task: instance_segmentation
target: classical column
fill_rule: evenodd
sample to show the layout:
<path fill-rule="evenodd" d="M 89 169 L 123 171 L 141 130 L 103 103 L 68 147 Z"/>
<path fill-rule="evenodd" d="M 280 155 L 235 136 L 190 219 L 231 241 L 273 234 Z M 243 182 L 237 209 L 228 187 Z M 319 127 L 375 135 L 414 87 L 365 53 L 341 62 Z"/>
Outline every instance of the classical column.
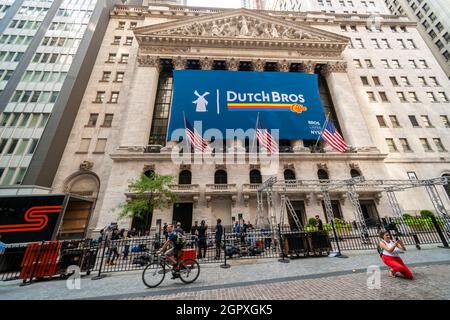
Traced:
<path fill-rule="evenodd" d="M 226 61 L 226 62 L 228 70 L 233 71 L 238 71 L 239 69 L 240 61 L 238 59 L 232 58 Z"/>
<path fill-rule="evenodd" d="M 254 71 L 263 72 L 265 68 L 266 61 L 261 59 L 257 59 L 257 60 L 252 61 L 252 63 Z"/>
<path fill-rule="evenodd" d="M 346 62 L 337 62 L 327 64 L 322 70 L 322 74 L 326 79 L 338 120 L 341 127 L 343 136 L 347 143 L 355 147 L 367 147 L 374 146 L 367 129 L 365 120 L 358 102 L 356 98 L 349 78 L 347 72 L 347 66 Z"/>
<path fill-rule="evenodd" d="M 172 60 L 172 64 L 174 69 L 177 70 L 184 70 L 186 68 L 186 64 L 187 60 L 186 59 L 179 56 L 173 59 Z"/>
<path fill-rule="evenodd" d="M 212 70 L 213 68 L 214 61 L 206 57 L 201 59 L 200 58 L 199 62 L 202 70 Z"/>
<path fill-rule="evenodd" d="M 290 62 L 289 62 L 285 60 L 284 60 L 282 61 L 281 61 L 277 63 L 278 67 L 278 71 L 281 72 L 289 72 L 290 70 Z"/>
<path fill-rule="evenodd" d="M 308 62 L 304 62 L 301 64 L 301 68 L 300 70 L 301 72 L 310 74 L 314 74 L 316 65 L 315 63 L 311 61 L 306 61 Z"/>
<path fill-rule="evenodd" d="M 144 147 L 148 145 L 155 102 L 157 91 L 160 68 L 160 61 L 159 57 L 145 55 L 138 56 L 138 65 L 134 71 L 129 96 L 125 97 L 128 101 L 125 110 L 125 120 L 123 124 L 124 131 L 122 133 L 120 145 L 121 148 L 134 147 Z"/>

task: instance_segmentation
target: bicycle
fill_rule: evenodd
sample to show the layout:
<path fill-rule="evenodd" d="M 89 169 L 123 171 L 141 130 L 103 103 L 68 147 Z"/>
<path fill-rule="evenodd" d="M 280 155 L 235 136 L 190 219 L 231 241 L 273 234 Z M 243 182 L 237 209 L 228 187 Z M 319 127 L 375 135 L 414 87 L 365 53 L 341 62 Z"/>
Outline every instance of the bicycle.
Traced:
<path fill-rule="evenodd" d="M 145 285 L 150 288 L 154 288 L 160 285 L 163 281 L 167 272 L 172 271 L 172 274 L 175 275 L 174 266 L 173 268 L 172 264 L 163 253 L 159 253 L 161 254 L 157 254 L 157 258 L 146 266 L 142 274 L 142 279 Z M 195 259 L 188 259 L 180 260 L 179 264 L 179 269 L 178 274 L 180 279 L 183 283 L 188 284 L 192 283 L 198 279 L 200 272 L 200 267 L 199 263 Z M 172 270 L 169 269 L 172 267 Z"/>

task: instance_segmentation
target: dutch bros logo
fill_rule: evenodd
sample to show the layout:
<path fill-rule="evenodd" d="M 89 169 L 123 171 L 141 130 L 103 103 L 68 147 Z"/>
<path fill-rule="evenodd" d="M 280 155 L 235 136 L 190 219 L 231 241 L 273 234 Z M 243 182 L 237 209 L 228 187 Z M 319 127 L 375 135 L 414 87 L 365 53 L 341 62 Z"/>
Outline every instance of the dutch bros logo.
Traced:
<path fill-rule="evenodd" d="M 280 93 L 275 91 L 271 92 L 267 92 L 263 91 L 255 93 L 239 93 L 232 91 L 227 91 L 226 98 L 227 96 L 227 106 L 229 111 L 291 111 L 295 113 L 299 113 L 309 110 L 302 104 L 306 102 L 303 94 L 292 94 Z"/>

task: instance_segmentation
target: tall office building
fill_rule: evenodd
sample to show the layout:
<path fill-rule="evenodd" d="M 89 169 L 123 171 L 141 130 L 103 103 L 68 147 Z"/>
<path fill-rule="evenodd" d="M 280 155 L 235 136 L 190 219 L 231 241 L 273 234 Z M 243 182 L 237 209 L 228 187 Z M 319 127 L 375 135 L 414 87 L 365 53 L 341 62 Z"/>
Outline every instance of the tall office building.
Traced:
<path fill-rule="evenodd" d="M 265 4 L 267 0 L 241 0 L 241 7 L 244 8 L 249 9 L 262 10 L 265 8 Z"/>
<path fill-rule="evenodd" d="M 0 182 L 2 194 L 43 192 L 47 192 L 52 182 L 90 75 L 90 71 L 97 55 L 114 1 L 82 0 L 9 0 L 0 4 Z"/>
<path fill-rule="evenodd" d="M 384 0 L 309 0 L 267 0 L 265 4 L 265 9 L 268 10 L 284 11 L 305 12 L 317 11 L 321 12 L 345 14 L 388 14 L 390 13 L 387 7 L 381 2 Z"/>
<path fill-rule="evenodd" d="M 450 76 L 450 2 L 446 0 L 385 0 L 386 4 L 393 13 L 397 15 L 405 15 L 413 21 L 417 21 L 418 25 L 418 29 L 423 38 L 432 51 L 435 57 L 449 78 Z"/>

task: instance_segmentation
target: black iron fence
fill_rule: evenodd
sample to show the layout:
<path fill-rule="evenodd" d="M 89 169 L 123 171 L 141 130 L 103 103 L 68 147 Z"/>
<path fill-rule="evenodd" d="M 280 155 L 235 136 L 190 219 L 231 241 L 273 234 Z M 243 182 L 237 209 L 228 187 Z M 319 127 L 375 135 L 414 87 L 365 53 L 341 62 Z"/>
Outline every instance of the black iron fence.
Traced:
<path fill-rule="evenodd" d="M 447 247 L 450 240 L 445 228 L 445 222 L 438 218 L 411 217 L 404 219 L 390 218 L 382 218 L 376 226 L 369 227 L 364 231 L 354 223 L 337 220 L 332 224 L 324 224 L 322 232 L 313 226 L 306 226 L 301 230 L 292 230 L 290 226 L 278 226 L 273 229 L 251 229 L 237 232 L 231 227 L 224 227 L 220 237 L 213 232 L 207 232 L 206 237 L 202 238 L 186 233 L 186 253 L 195 258 L 201 263 L 225 263 L 230 259 L 255 259 L 325 255 L 338 248 L 342 251 L 357 250 L 375 250 L 379 242 L 379 234 L 381 230 L 389 230 L 393 237 L 400 237 L 406 245 L 436 244 L 440 243 Z M 77 265 L 85 274 L 94 273 L 99 276 L 106 273 L 143 269 L 151 261 L 166 239 L 161 233 L 151 236 L 104 241 L 84 240 L 59 242 L 53 253 L 55 264 L 52 272 L 63 277 L 67 275 L 66 268 L 71 265 Z M 14 244 L 8 246 L 0 258 L 0 280 L 6 280 L 34 278 L 50 276 L 51 271 L 45 273 L 41 267 L 44 262 L 39 252 L 34 252 L 28 248 L 31 244 Z M 23 269 L 32 267 L 27 273 Z M 38 246 L 33 251 L 40 251 Z"/>

